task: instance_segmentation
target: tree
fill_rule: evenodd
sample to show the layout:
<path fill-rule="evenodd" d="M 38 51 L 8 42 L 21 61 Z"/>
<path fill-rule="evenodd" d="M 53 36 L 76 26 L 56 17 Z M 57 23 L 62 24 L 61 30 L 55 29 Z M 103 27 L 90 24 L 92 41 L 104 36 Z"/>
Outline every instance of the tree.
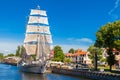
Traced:
<path fill-rule="evenodd" d="M 93 45 L 91 45 L 88 49 L 87 51 L 89 51 L 88 57 L 91 59 L 93 64 L 94 64 L 95 68 L 96 71 L 97 69 L 97 61 L 100 61 L 102 58 L 103 49 L 96 47 Z"/>
<path fill-rule="evenodd" d="M 79 50 L 75 50 L 75 53 L 79 52 L 77 51 Z"/>
<path fill-rule="evenodd" d="M 25 48 L 22 46 L 20 48 L 20 57 L 22 57 L 22 56 L 25 52 Z"/>
<path fill-rule="evenodd" d="M 57 58 L 53 58 L 52 61 L 61 61 L 61 60 L 58 56 Z"/>
<path fill-rule="evenodd" d="M 62 61 L 63 62 L 65 57 L 62 49 L 60 46 L 55 46 L 54 49 L 54 59 L 52 60 Z"/>
<path fill-rule="evenodd" d="M 4 57 L 3 53 L 0 53 L 0 63 L 2 61 Z"/>
<path fill-rule="evenodd" d="M 65 60 L 64 61 L 68 63 L 72 62 L 71 61 L 71 59 L 69 58 L 65 58 Z"/>
<path fill-rule="evenodd" d="M 73 54 L 74 52 L 75 54 L 75 51 L 72 47 L 68 52 Z"/>
<path fill-rule="evenodd" d="M 4 57 L 10 57 L 15 56 L 15 54 L 11 53 L 9 54 L 8 54 Z"/>
<path fill-rule="evenodd" d="M 105 64 L 106 64 L 107 60 L 106 58 L 103 58 L 99 61 L 101 62 Z"/>
<path fill-rule="evenodd" d="M 108 55 L 107 60 L 108 64 L 110 67 L 110 72 L 112 69 L 112 65 L 114 65 L 115 61 L 115 57 L 113 53 L 113 48 L 117 48 L 115 49 L 120 50 L 120 21 L 116 21 L 112 23 L 108 23 L 100 28 L 96 33 L 96 39 L 97 37 L 95 44 L 95 46 L 99 47 L 103 47 L 107 49 L 107 53 Z"/>
<path fill-rule="evenodd" d="M 20 48 L 21 50 L 20 46 L 18 46 L 16 52 L 16 56 L 20 56 Z"/>

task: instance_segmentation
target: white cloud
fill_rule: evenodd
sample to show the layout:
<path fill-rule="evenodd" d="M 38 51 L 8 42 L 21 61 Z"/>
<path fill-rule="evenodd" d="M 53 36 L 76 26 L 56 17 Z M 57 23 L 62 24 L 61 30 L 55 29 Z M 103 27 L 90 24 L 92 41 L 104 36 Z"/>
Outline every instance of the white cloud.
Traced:
<path fill-rule="evenodd" d="M 70 41 L 75 39 L 74 38 L 69 38 L 66 40 Z"/>
<path fill-rule="evenodd" d="M 9 53 L 15 53 L 16 50 L 18 45 L 22 45 L 21 44 L 20 42 L 12 41 L 0 41 L 0 52 L 5 54 L 5 55 Z"/>
<path fill-rule="evenodd" d="M 61 46 L 65 54 L 66 53 L 68 52 L 70 48 L 76 49 L 81 48 L 83 50 L 87 50 L 88 47 L 94 43 L 95 42 L 91 39 L 87 38 L 79 38 L 81 39 L 75 38 L 66 38 L 68 39 L 64 39 L 64 41 L 62 40 L 58 40 L 62 42 L 60 43 L 56 42 L 58 43 L 54 43 L 54 46 L 57 45 Z"/>
<path fill-rule="evenodd" d="M 86 38 L 82 38 L 80 39 L 76 39 L 77 42 L 82 42 L 93 43 L 95 41 L 90 40 L 92 39 Z"/>
<path fill-rule="evenodd" d="M 118 14 L 115 13 L 115 11 L 120 5 L 120 0 L 116 0 L 115 3 L 114 7 L 107 13 L 112 17 L 110 18 L 117 19 L 118 19 Z"/>
<path fill-rule="evenodd" d="M 91 39 L 87 38 L 79 38 L 81 39 L 75 38 L 68 38 L 67 41 L 74 43 L 74 44 L 79 42 L 80 43 L 93 43 L 95 42 Z"/>

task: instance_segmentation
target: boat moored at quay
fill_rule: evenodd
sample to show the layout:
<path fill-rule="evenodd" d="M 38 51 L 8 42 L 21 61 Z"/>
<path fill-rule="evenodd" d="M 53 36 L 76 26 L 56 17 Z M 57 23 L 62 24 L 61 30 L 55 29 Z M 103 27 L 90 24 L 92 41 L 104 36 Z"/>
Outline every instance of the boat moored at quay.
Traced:
<path fill-rule="evenodd" d="M 45 10 L 41 10 L 39 5 L 37 8 L 38 9 L 31 9 L 31 10 L 28 22 L 26 29 L 26 32 L 23 46 L 24 48 L 24 53 L 22 53 L 22 59 L 18 64 L 18 66 L 20 70 L 21 71 L 35 73 L 44 73 L 46 69 L 46 66 L 48 62 L 47 60 L 48 60 L 52 50 L 52 38 L 51 33 L 49 27 L 47 15 Z"/>

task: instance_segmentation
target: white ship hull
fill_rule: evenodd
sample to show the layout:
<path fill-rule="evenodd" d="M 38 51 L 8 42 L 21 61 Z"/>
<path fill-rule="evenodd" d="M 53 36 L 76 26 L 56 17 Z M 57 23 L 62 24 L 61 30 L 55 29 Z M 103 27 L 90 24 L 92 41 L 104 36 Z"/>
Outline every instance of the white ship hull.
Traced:
<path fill-rule="evenodd" d="M 18 67 L 20 71 L 25 72 L 36 73 L 40 74 L 45 73 L 46 67 L 47 66 L 40 66 L 40 64 L 35 64 L 23 65 L 18 64 Z"/>

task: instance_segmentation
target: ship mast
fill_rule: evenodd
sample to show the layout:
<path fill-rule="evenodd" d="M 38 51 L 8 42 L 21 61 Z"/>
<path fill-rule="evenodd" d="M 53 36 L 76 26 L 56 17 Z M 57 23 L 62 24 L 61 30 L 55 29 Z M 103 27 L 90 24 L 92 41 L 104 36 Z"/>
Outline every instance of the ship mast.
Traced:
<path fill-rule="evenodd" d="M 42 10 L 40 10 L 40 6 L 37 6 L 37 9 L 31 9 L 31 10 L 27 26 L 25 39 L 24 42 L 24 46 L 26 50 L 26 53 L 29 55 L 36 55 L 36 59 L 39 59 L 44 56 L 50 53 L 50 47 L 52 43 L 52 38 L 51 33 L 49 27 L 48 20 L 47 16 L 46 11 Z"/>

